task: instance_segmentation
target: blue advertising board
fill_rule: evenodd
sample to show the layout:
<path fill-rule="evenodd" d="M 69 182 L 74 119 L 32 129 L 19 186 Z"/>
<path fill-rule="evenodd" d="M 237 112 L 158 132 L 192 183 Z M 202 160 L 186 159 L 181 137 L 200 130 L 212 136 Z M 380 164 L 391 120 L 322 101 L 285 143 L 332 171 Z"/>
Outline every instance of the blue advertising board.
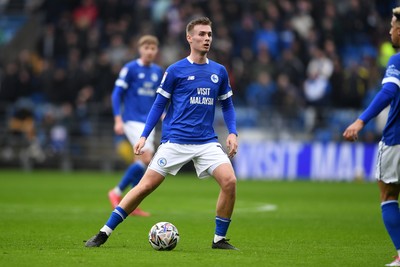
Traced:
<path fill-rule="evenodd" d="M 378 145 L 372 144 L 341 142 L 335 142 L 323 143 L 315 142 L 311 143 L 292 141 L 246 141 L 240 143 L 239 151 L 233 161 L 236 173 L 239 179 L 278 179 L 293 180 L 297 179 L 308 180 L 345 180 L 349 181 L 357 179 L 374 180 L 375 167 Z"/>

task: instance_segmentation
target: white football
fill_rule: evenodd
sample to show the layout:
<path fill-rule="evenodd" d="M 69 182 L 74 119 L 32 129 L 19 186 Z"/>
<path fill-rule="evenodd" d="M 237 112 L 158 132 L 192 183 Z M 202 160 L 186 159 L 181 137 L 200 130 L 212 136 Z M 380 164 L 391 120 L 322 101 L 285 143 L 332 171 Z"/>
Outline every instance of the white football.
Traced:
<path fill-rule="evenodd" d="M 174 249 L 179 241 L 179 235 L 178 230 L 172 223 L 168 222 L 159 222 L 152 226 L 152 227 L 149 232 L 148 237 L 149 242 L 153 249 L 158 250 L 170 250 Z"/>

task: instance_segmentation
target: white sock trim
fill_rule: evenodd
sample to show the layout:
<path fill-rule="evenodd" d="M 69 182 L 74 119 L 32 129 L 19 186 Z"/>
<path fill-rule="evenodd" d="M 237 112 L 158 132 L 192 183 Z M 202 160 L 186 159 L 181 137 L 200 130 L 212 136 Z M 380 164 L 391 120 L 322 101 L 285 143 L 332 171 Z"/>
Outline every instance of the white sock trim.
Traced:
<path fill-rule="evenodd" d="M 113 231 L 111 228 L 106 225 L 104 225 L 100 230 L 102 232 L 104 232 L 108 235 L 106 236 L 110 236 Z"/>
<path fill-rule="evenodd" d="M 225 236 L 214 235 L 214 243 L 216 243 L 225 238 Z"/>
<path fill-rule="evenodd" d="M 385 201 L 381 203 L 381 206 L 392 203 L 398 203 L 398 201 L 396 200 L 388 200 L 390 201 Z"/>
<path fill-rule="evenodd" d="M 122 196 L 122 192 L 123 193 L 119 187 L 117 185 L 113 190 L 115 194 L 119 195 L 117 196 Z"/>
<path fill-rule="evenodd" d="M 134 163 L 136 163 L 142 167 L 144 170 L 147 166 L 140 160 L 138 160 Z"/>

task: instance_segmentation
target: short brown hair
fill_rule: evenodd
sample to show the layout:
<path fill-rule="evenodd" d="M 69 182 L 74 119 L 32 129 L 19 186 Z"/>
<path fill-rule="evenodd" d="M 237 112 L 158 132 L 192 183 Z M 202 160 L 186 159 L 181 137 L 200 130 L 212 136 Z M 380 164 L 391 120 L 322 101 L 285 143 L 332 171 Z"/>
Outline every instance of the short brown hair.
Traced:
<path fill-rule="evenodd" d="M 138 47 L 139 47 L 146 44 L 153 44 L 157 46 L 159 45 L 159 43 L 158 38 L 152 35 L 145 35 L 143 36 L 139 39 L 137 45 L 138 43 Z"/>
<path fill-rule="evenodd" d="M 201 18 L 194 19 L 189 22 L 186 27 L 186 31 L 187 35 L 190 31 L 192 31 L 195 26 L 198 25 L 207 25 L 212 26 L 212 24 L 211 20 L 207 17 L 199 17 Z"/>

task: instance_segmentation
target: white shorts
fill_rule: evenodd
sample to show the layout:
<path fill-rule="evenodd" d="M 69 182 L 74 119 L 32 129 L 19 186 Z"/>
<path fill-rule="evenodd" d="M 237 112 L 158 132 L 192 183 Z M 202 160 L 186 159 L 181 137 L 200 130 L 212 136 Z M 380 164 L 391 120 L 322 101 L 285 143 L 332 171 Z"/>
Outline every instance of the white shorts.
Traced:
<path fill-rule="evenodd" d="M 134 146 L 136 143 L 140 138 L 145 126 L 145 124 L 140 122 L 132 121 L 128 121 L 123 124 L 125 134 L 132 146 Z M 154 139 L 155 131 L 153 130 L 147 138 L 143 150 L 147 150 L 153 153 L 154 151 Z"/>
<path fill-rule="evenodd" d="M 390 183 L 400 183 L 400 145 L 390 146 L 385 145 L 382 141 L 379 144 L 378 155 L 376 169 L 376 179 L 381 181 L 387 184 Z"/>
<path fill-rule="evenodd" d="M 152 160 L 149 165 L 149 168 L 159 173 L 165 177 L 168 174 L 176 175 L 183 165 L 192 160 L 198 177 L 201 178 L 205 178 L 211 175 L 218 166 L 224 163 L 231 163 L 227 155 L 220 144 L 216 142 L 198 145 L 190 144 L 179 144 L 167 142 L 160 145 Z"/>

